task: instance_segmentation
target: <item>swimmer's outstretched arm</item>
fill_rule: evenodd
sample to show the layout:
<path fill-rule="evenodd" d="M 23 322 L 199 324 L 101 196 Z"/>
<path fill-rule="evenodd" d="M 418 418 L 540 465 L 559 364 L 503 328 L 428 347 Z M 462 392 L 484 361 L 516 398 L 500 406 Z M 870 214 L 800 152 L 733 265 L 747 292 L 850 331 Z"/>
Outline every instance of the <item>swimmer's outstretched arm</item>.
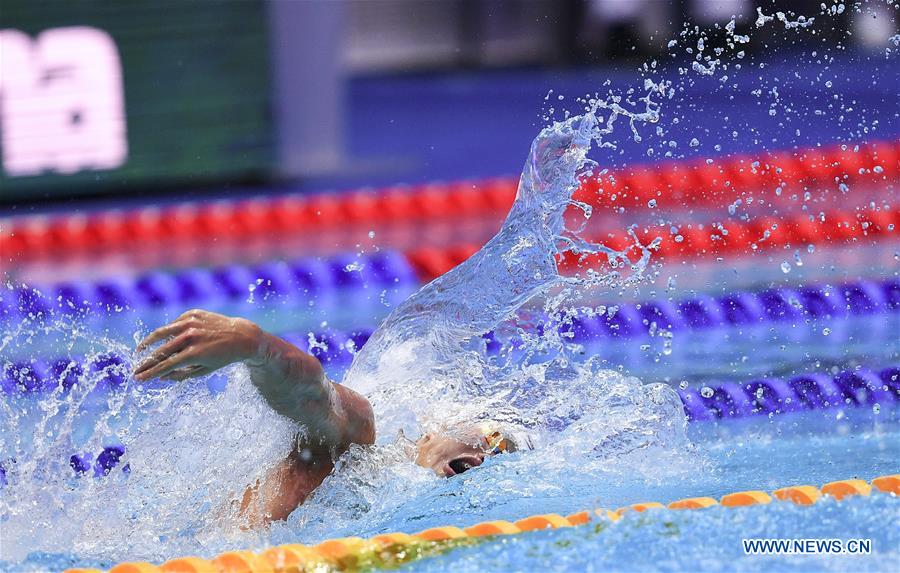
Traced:
<path fill-rule="evenodd" d="M 203 310 L 193 310 L 185 313 L 173 322 L 154 331 L 138 345 L 139 352 L 160 341 L 166 341 L 135 369 L 134 377 L 140 381 L 158 378 L 178 381 L 207 374 L 232 363 L 242 361 L 249 367 L 252 382 L 274 410 L 303 426 L 307 433 L 303 442 L 313 450 L 328 449 L 334 458 L 341 454 L 353 443 L 372 444 L 375 438 L 374 418 L 370 404 L 364 397 L 346 387 L 329 382 L 317 359 L 285 341 L 267 333 L 248 320 L 228 317 Z"/>

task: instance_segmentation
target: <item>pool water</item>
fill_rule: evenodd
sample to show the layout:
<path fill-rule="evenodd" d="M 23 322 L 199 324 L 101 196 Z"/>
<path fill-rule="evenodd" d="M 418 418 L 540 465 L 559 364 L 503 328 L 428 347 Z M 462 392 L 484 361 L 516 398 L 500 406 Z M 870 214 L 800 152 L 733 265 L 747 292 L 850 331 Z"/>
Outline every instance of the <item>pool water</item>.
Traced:
<path fill-rule="evenodd" d="M 813 484 L 854 477 L 868 479 L 893 471 L 900 456 L 900 410 L 883 410 L 877 416 L 868 410 L 850 409 L 827 413 L 813 412 L 715 427 L 696 424 L 690 429 L 695 450 L 682 459 L 665 458 L 611 462 L 573 472 L 560 460 L 535 459 L 541 453 L 505 455 L 454 479 L 443 480 L 403 466 L 375 468 L 365 486 L 346 483 L 325 484 L 331 490 L 300 508 L 286 524 L 277 524 L 267 535 L 240 539 L 249 550 L 287 542 L 315 543 L 328 538 L 356 535 L 366 537 L 393 531 L 411 532 L 442 525 L 466 526 L 490 519 L 515 519 L 538 513 L 568 513 L 591 508 L 613 508 L 644 501 L 667 502 L 700 495 L 716 497 L 744 489 L 770 490 L 788 485 Z M 617 523 L 601 521 L 573 529 L 529 533 L 491 540 L 401 567 L 413 571 L 473 570 L 486 571 L 535 570 L 579 571 L 584 570 L 772 570 L 890 570 L 900 556 L 900 532 L 895 528 L 900 511 L 897 500 L 881 493 L 869 497 L 822 501 L 806 508 L 785 502 L 742 508 L 715 507 L 696 511 L 651 510 L 640 514 L 628 513 Z M 780 538 L 871 539 L 873 554 L 866 556 L 752 556 L 743 554 L 741 539 Z M 98 560 L 68 554 L 35 552 L 18 564 L 5 563 L 9 571 L 57 569 L 77 564 L 107 566 L 118 559 L 134 559 L 133 548 L 109 548 L 110 558 Z M 210 555 L 232 544 L 215 542 L 191 552 Z M 162 558 L 151 551 L 146 558 Z"/>
<path fill-rule="evenodd" d="M 799 260 L 796 252 L 751 256 L 735 262 L 655 264 L 656 239 L 621 251 L 583 237 L 570 214 L 591 211 L 571 201 L 573 191 L 592 168 L 591 149 L 613 162 L 619 142 L 640 143 L 639 129 L 665 134 L 663 104 L 694 79 L 675 84 L 645 69 L 643 88 L 622 97 L 596 95 L 578 100 L 574 113 L 542 129 L 530 148 L 515 204 L 497 234 L 465 262 L 417 291 L 409 285 L 386 285 L 300 301 L 253 300 L 254 278 L 245 267 L 233 272 L 250 287 L 248 299 L 221 303 L 218 310 L 250 318 L 301 343 L 304 332 L 376 328 L 362 348 L 352 348 L 353 362 L 327 363 L 328 375 L 367 395 L 376 411 L 379 433 L 376 447 L 352 447 L 317 491 L 286 520 L 259 531 L 239 528 L 231 501 L 292 449 L 296 427 L 272 413 L 239 365 L 198 382 L 138 384 L 129 374 L 140 358 L 132 349 L 143 334 L 179 313 L 173 310 L 24 320 L 3 325 L 4 378 L 22 357 L 117 357 L 79 374 L 71 388 L 64 373 L 39 392 L 21 380 L 5 385 L 0 410 L 0 462 L 4 467 L 0 520 L 0 570 L 53 571 L 71 566 L 108 567 L 119 561 L 163 561 L 181 555 L 211 556 L 235 548 L 256 550 L 282 543 L 315 543 L 329 538 L 418 531 L 431 527 L 602 508 L 788 486 L 897 473 L 900 456 L 900 409 L 896 397 L 874 405 L 864 396 L 821 410 L 689 423 L 676 389 L 696 389 L 720 382 L 747 382 L 755 377 L 896 366 L 900 358 L 896 308 L 856 316 L 798 317 L 751 325 L 688 329 L 651 337 L 608 336 L 573 342 L 574 320 L 611 320 L 618 307 L 648 298 L 663 299 L 858 279 L 897 278 L 896 241 L 806 252 L 806 267 L 783 265 L 781 259 Z M 628 513 L 619 522 L 491 539 L 400 567 L 412 571 L 479 570 L 892 570 L 900 560 L 900 502 L 889 495 L 875 494 L 837 502 L 827 499 L 808 508 L 780 502 L 746 508 Z M 428 430 L 451 431 L 461 422 L 496 421 L 536 447 L 491 458 L 482 466 L 448 480 L 412 463 L 409 440 Z M 873 553 L 867 556 L 749 556 L 742 553 L 742 538 L 871 538 Z M 565 256 L 591 255 L 601 262 L 560 275 L 556 262 Z M 121 444 L 125 447 L 120 463 L 91 472 L 100 450 Z M 675 227 L 700 213 L 636 215 Z M 797 212 L 817 211 L 820 204 L 798 193 Z M 727 32 L 731 51 L 747 41 Z M 76 472 L 73 453 L 82 457 L 86 472 Z M 501 350 L 491 349 L 487 333 L 494 332 Z M 353 267 L 364 257 L 356 252 L 345 262 Z M 882 203 L 890 203 L 895 189 L 890 185 Z M 838 194 L 829 203 L 850 201 Z"/>
<path fill-rule="evenodd" d="M 518 340 L 506 362 L 465 343 L 544 296 L 547 321 L 565 324 L 568 308 L 558 287 L 595 290 L 597 277 L 556 276 L 542 238 L 564 232 L 563 219 L 544 225 L 565 200 L 583 148 L 558 143 L 580 137 L 586 125 L 574 121 L 545 131 L 535 142 L 521 196 L 499 234 L 471 259 L 397 305 L 363 347 L 341 380 L 366 392 L 379 416 L 379 446 L 350 449 L 323 485 L 286 520 L 261 531 L 243 531 L 230 524 L 221 504 L 289 451 L 294 427 L 272 415 L 239 366 L 227 370 L 225 387 L 192 382 L 139 385 L 126 375 L 136 358 L 125 340 L 100 340 L 100 348 L 117 350 L 124 358 L 122 386 L 100 389 L 97 377 L 38 400 L 25 395 L 5 402 L 6 421 L 18 428 L 17 439 L 3 444 L 14 453 L 4 490 L 4 529 L 26 531 L 3 549 L 12 555 L 3 568 L 42 570 L 76 565 L 107 567 L 120 560 L 161 561 L 184 553 L 208 556 L 236 547 L 258 549 L 281 543 L 312 543 L 340 536 L 369 536 L 392 531 L 413 532 L 439 525 L 469 525 L 489 519 L 515 519 L 537 513 L 560 513 L 726 493 L 889 474 L 900 457 L 900 421 L 892 402 L 866 408 L 852 402 L 827 410 L 715 423 L 687 423 L 680 401 L 670 385 L 654 385 L 608 368 L 599 354 L 628 344 L 626 340 L 593 341 L 574 353 L 552 328 L 537 334 L 529 330 L 531 311 L 525 312 Z M 411 569 L 527 570 L 548 567 L 563 569 L 756 569 L 778 564 L 787 568 L 822 568 L 825 558 L 743 556 L 740 541 L 744 537 L 824 537 L 872 539 L 874 554 L 851 561 L 854 568 L 878 570 L 898 559 L 896 523 L 900 505 L 886 495 L 802 508 L 778 502 L 764 507 L 632 514 L 599 532 L 595 524 L 567 531 L 543 532 L 493 540 L 404 566 Z M 412 435 L 448 416 L 469 420 L 508 416 L 537 443 L 535 449 L 494 457 L 481 467 L 448 480 L 410 463 L 406 442 L 396 432 Z M 719 376 L 753 377 L 753 369 L 727 356 L 783 339 L 795 343 L 760 361 L 770 373 L 828 359 L 813 327 L 803 320 L 759 330 L 730 327 L 676 336 L 674 359 L 721 361 Z M 835 353 L 836 358 L 896 359 L 890 335 L 878 333 L 897 318 L 892 312 L 828 321 L 844 342 L 859 336 L 861 349 Z M 125 458 L 104 477 L 75 476 L 66 462 L 73 447 L 96 452 L 112 438 L 128 446 Z M 60 341 L 83 338 L 86 334 L 40 324 L 38 330 Z M 620 284 L 622 277 L 607 275 L 600 280 Z M 538 171 L 558 178 L 529 179 Z M 842 558 L 827 565 L 851 567 Z M 708 347 L 736 339 L 711 353 Z M 462 296 L 477 286 L 479 296 Z"/>

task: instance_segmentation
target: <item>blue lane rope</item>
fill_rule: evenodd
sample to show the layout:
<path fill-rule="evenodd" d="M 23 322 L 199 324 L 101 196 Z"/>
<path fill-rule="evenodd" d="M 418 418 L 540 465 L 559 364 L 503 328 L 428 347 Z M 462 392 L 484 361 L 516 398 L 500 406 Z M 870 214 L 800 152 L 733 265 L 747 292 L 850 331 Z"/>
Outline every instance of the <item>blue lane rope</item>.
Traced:
<path fill-rule="evenodd" d="M 317 299 L 362 288 L 380 289 L 402 287 L 413 288 L 419 285 L 415 270 L 402 253 L 388 250 L 366 255 L 341 254 L 325 259 L 311 258 L 246 265 L 235 264 L 212 268 L 189 268 L 172 271 L 151 271 L 135 278 L 110 278 L 93 281 L 71 281 L 36 287 L 23 286 L 0 290 L 0 323 L 13 323 L 25 318 L 51 318 L 55 316 L 87 316 L 93 313 L 107 315 L 136 310 L 185 309 L 197 306 L 214 306 L 245 301 L 251 294 L 257 300 L 293 298 Z M 803 316 L 815 318 L 864 314 L 900 307 L 900 278 L 881 281 L 858 280 L 833 286 L 782 287 L 753 292 L 739 292 L 715 297 L 703 295 L 679 302 L 660 300 L 620 304 L 615 313 L 601 316 L 575 318 L 571 327 L 574 340 L 578 342 L 599 336 L 630 337 L 642 334 L 650 324 L 673 331 L 791 320 Z"/>
<path fill-rule="evenodd" d="M 635 304 L 623 304 L 613 316 L 575 317 L 570 326 L 573 341 L 583 343 L 607 337 L 619 338 L 645 336 L 654 328 L 701 331 L 715 327 L 773 323 L 804 318 L 821 319 L 895 312 L 900 309 L 900 279 L 889 279 L 882 281 L 856 281 L 835 285 L 771 289 L 758 292 L 738 292 L 716 297 L 698 297 L 683 301 L 653 300 Z M 0 387 L 6 393 L 51 391 L 61 383 L 66 390 L 85 373 L 105 371 L 106 386 L 115 387 L 124 383 L 124 369 L 109 367 L 129 362 L 126 357 L 108 353 L 95 356 L 87 360 L 68 357 L 44 360 L 37 358 L 26 361 L 10 361 L 3 363 Z M 308 333 L 289 333 L 281 337 L 311 353 L 328 366 L 342 367 L 348 365 L 357 350 L 365 345 L 373 329 L 364 328 L 347 332 L 328 330 L 311 334 L 318 343 L 310 345 Z M 494 352 L 500 347 L 491 332 L 484 336 L 488 352 Z"/>
<path fill-rule="evenodd" d="M 413 268 L 403 254 L 390 250 L 364 255 L 342 254 L 323 259 L 310 257 L 288 261 L 274 261 L 251 265 L 234 264 L 211 268 L 189 268 L 172 271 L 152 271 L 134 278 L 109 278 L 93 281 L 69 281 L 41 286 L 21 286 L 0 290 L 0 322 L 15 322 L 22 319 L 47 319 L 56 316 L 85 316 L 95 313 L 109 314 L 136 310 L 181 309 L 245 301 L 251 294 L 257 300 L 292 298 L 312 299 L 361 288 L 383 289 L 418 286 L 419 281 Z"/>
<path fill-rule="evenodd" d="M 819 373 L 806 374 L 785 378 L 763 378 L 744 383 L 727 382 L 723 384 L 695 389 L 691 388 L 678 390 L 689 421 L 714 421 L 765 415 L 845 407 L 891 407 L 900 401 L 900 367 L 892 366 L 879 371 L 864 369 L 842 371 L 835 376 Z"/>
<path fill-rule="evenodd" d="M 703 295 L 678 302 L 654 300 L 633 304 L 620 304 L 615 314 L 589 317 L 575 317 L 570 330 L 576 343 L 604 336 L 627 338 L 646 334 L 651 324 L 671 331 L 688 330 L 701 330 L 723 326 L 734 326 L 784 322 L 801 318 L 823 319 L 863 315 L 900 310 L 900 279 L 891 278 L 880 281 L 859 280 L 835 285 L 772 288 L 756 292 L 737 292 L 716 297 Z"/>
<path fill-rule="evenodd" d="M 742 383 L 729 382 L 701 389 L 678 389 L 688 421 L 694 423 L 704 423 L 785 413 L 843 408 L 872 407 L 877 404 L 884 408 L 893 407 L 900 402 L 900 364 L 877 371 L 869 369 L 848 370 L 832 376 L 820 373 L 805 374 L 786 378 L 768 378 Z M 96 458 L 90 453 L 77 453 L 70 456 L 69 464 L 76 476 L 92 475 L 96 477 L 107 476 L 127 453 L 123 444 L 112 444 L 104 447 Z M 0 489 L 7 484 L 7 467 L 17 462 L 12 458 L 0 464 Z M 126 474 L 130 472 L 130 467 L 126 462 L 120 470 Z"/>

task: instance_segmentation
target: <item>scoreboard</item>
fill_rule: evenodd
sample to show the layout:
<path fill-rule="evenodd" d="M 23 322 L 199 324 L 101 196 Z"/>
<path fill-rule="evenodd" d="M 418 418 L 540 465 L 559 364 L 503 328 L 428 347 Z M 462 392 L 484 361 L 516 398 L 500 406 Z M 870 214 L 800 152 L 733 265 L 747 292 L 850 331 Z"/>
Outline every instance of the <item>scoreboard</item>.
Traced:
<path fill-rule="evenodd" d="M 264 178 L 272 172 L 275 154 L 271 114 L 266 5 L 262 0 L 57 0 L 3 0 L 0 10 L 0 202 L 155 188 L 167 185 L 214 184 Z"/>

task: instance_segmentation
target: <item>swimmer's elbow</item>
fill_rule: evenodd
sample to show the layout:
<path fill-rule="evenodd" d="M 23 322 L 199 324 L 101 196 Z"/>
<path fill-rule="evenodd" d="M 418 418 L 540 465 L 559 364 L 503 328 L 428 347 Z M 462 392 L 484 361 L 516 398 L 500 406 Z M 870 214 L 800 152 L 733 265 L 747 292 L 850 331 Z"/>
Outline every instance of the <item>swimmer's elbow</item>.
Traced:
<path fill-rule="evenodd" d="M 376 435 L 374 413 L 370 403 L 365 397 L 350 389 L 339 385 L 335 385 L 339 393 L 344 412 L 344 424 L 345 430 L 343 444 L 346 448 L 354 443 L 362 445 L 374 444 Z"/>
<path fill-rule="evenodd" d="M 360 439 L 359 443 L 363 445 L 370 445 L 375 443 L 376 435 L 374 412 L 370 403 L 363 397 L 364 409 L 363 418 L 364 416 L 363 426 L 360 433 Z"/>

